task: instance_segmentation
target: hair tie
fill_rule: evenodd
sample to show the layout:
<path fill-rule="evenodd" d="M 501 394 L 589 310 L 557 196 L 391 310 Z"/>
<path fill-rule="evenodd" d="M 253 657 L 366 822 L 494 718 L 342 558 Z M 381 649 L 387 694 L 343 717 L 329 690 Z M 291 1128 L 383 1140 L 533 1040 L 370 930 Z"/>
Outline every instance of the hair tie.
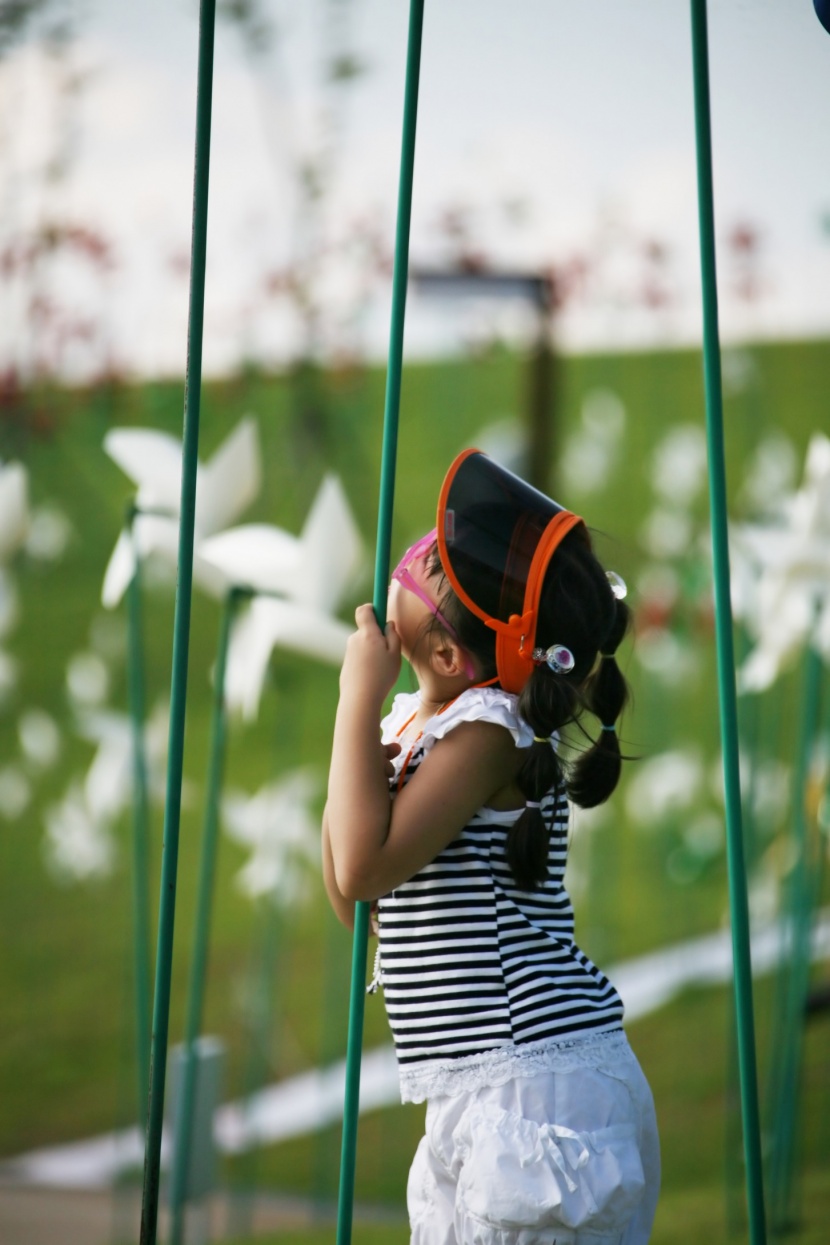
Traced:
<path fill-rule="evenodd" d="M 616 733 L 616 728 L 615 724 L 601 724 L 602 731 Z"/>
<path fill-rule="evenodd" d="M 551 743 L 549 737 L 541 737 L 537 735 L 533 735 L 533 743 L 547 744 Z"/>
<path fill-rule="evenodd" d="M 604 660 L 616 660 L 616 654 L 612 652 L 608 653 L 600 652 L 599 657 Z"/>
<path fill-rule="evenodd" d="M 573 670 L 576 662 L 572 652 L 567 646 L 560 644 L 554 644 L 546 649 L 540 648 L 534 648 L 531 655 L 533 662 L 539 665 L 545 664 L 556 674 L 566 674 Z"/>

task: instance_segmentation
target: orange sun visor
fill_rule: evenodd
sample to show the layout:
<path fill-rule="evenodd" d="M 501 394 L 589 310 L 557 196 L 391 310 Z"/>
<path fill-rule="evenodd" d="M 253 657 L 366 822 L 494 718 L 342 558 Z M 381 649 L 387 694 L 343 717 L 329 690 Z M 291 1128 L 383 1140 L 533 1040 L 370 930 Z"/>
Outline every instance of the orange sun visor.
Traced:
<path fill-rule="evenodd" d="M 496 661 L 500 685 L 507 691 L 519 693 L 535 668 L 532 660 L 540 596 L 547 568 L 563 536 L 583 521 L 476 449 L 467 449 L 456 458 L 448 470 L 439 497 L 437 521 L 438 548 L 443 570 L 456 594 L 468 609 L 496 632 Z"/>

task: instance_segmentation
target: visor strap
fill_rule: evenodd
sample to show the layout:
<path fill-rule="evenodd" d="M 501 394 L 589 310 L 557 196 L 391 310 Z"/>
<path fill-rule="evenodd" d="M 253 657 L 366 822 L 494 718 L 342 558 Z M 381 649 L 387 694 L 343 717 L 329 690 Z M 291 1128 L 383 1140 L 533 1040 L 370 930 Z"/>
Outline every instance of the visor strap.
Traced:
<path fill-rule="evenodd" d="M 522 616 L 512 615 L 508 625 L 500 624 L 497 628 L 496 658 L 502 687 L 513 692 L 520 692 L 536 668 L 531 657 L 534 650 L 539 603 L 544 577 L 555 551 L 563 539 L 574 527 L 583 522 L 580 516 L 563 509 L 553 516 L 542 534 L 532 559 L 524 594 L 524 608 Z M 511 642 L 515 647 L 511 650 Z"/>
<path fill-rule="evenodd" d="M 524 601 L 525 618 L 530 612 L 532 619 L 532 630 L 525 638 L 530 641 L 530 652 L 535 645 L 535 631 L 542 586 L 547 569 L 557 548 L 566 535 L 577 525 L 583 522 L 580 516 L 566 510 L 560 510 L 550 521 L 541 536 L 532 559 L 525 588 Z M 520 651 L 524 654 L 524 642 Z"/>

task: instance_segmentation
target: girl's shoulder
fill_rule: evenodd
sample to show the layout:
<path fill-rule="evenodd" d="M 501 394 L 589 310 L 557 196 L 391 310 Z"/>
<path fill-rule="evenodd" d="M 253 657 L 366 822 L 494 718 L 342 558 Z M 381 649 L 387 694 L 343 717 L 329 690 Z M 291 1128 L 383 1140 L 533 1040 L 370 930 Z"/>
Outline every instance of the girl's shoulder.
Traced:
<path fill-rule="evenodd" d="M 422 738 L 426 751 L 432 743 L 443 738 L 462 722 L 487 722 L 502 726 L 510 732 L 517 747 L 529 747 L 533 740 L 533 731 L 517 713 L 517 697 L 497 687 L 472 687 L 467 689 L 426 722 L 423 728 Z M 382 723 L 384 741 L 393 738 L 419 706 L 419 694 L 415 692 L 397 695 L 389 713 Z"/>
<path fill-rule="evenodd" d="M 442 738 L 462 722 L 486 722 L 502 726 L 510 732 L 517 747 L 528 747 L 533 741 L 533 732 L 518 714 L 516 696 L 494 687 L 470 687 L 435 716 L 427 726 L 435 740 Z"/>

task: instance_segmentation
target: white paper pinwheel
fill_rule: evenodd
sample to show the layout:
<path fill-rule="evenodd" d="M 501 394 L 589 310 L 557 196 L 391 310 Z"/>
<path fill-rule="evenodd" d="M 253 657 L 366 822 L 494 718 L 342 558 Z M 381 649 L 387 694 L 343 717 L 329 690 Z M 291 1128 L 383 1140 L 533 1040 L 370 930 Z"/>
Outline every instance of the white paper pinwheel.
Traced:
<path fill-rule="evenodd" d="M 814 643 L 825 658 L 830 657 L 830 440 L 817 432 L 809 443 L 801 488 L 782 503 L 778 522 L 761 525 L 740 525 L 734 529 L 731 548 L 733 569 L 732 600 L 734 615 L 743 621 L 755 644 L 739 673 L 739 688 L 745 692 L 761 691 L 770 686 L 805 642 Z"/>
<path fill-rule="evenodd" d="M 60 803 L 49 808 L 45 813 L 46 829 L 44 852 L 48 867 L 61 881 L 75 881 L 108 876 L 112 870 L 115 858 L 115 846 L 110 823 L 96 817 L 89 806 L 85 787 L 80 782 L 73 782 Z"/>
<path fill-rule="evenodd" d="M 661 753 L 644 760 L 629 780 L 626 787 L 626 810 L 633 824 L 647 828 L 658 827 L 666 819 L 687 811 L 698 798 L 704 785 L 704 769 L 703 760 L 698 750 L 691 748 L 681 748 Z"/>
<path fill-rule="evenodd" d="M 224 578 L 226 586 L 248 587 L 257 594 L 249 605 L 240 610 L 233 627 L 228 654 L 225 690 L 228 706 L 250 720 L 256 716 L 270 656 L 277 645 L 337 664 L 342 661 L 345 645 L 352 628 L 333 616 L 358 574 L 362 563 L 362 542 L 340 481 L 332 474 L 323 480 L 299 538 L 268 525 L 246 525 L 209 538 L 199 546 L 200 559 Z"/>
<path fill-rule="evenodd" d="M 78 734 L 96 746 L 96 751 L 83 783 L 85 804 L 93 818 L 102 822 L 113 822 L 129 805 L 133 796 L 134 741 L 131 720 L 127 715 L 106 711 L 95 711 L 80 714 L 77 726 Z M 167 746 L 168 712 L 162 704 L 154 708 L 144 729 L 144 746 L 150 787 L 157 795 L 163 791 L 163 769 Z"/>
<path fill-rule="evenodd" d="M 132 533 L 122 530 L 106 570 L 101 599 L 106 608 L 116 607 L 135 573 L 136 549 L 141 558 L 156 554 L 174 569 L 177 564 L 182 463 L 182 443 L 171 435 L 151 429 L 116 428 L 105 435 L 104 450 L 138 486 L 135 500 L 137 510 Z M 197 468 L 193 575 L 200 586 L 214 593 L 221 592 L 221 584 L 198 556 L 199 540 L 229 525 L 255 499 L 261 484 L 260 452 L 256 420 L 246 416 L 207 462 Z"/>
<path fill-rule="evenodd" d="M 44 849 L 47 865 L 61 881 L 75 881 L 108 876 L 114 867 L 116 850 L 113 829 L 115 822 L 129 804 L 133 794 L 133 740 L 130 720 L 127 716 L 106 711 L 82 713 L 77 724 L 78 734 L 97 746 L 86 776 L 72 781 L 62 801 L 47 810 Z M 145 732 L 149 782 L 159 793 L 163 788 L 161 769 L 166 748 L 168 713 L 162 706 L 154 710 Z"/>
<path fill-rule="evenodd" d="M 62 739 L 60 729 L 54 718 L 44 710 L 34 707 L 30 707 L 23 711 L 18 721 L 18 735 L 21 752 L 29 768 L 36 772 L 43 772 L 53 767 L 59 758 L 62 746 Z"/>
<path fill-rule="evenodd" d="M 113 822 L 128 804 L 132 793 L 132 736 L 130 720 L 125 715 L 106 712 L 85 714 L 79 723 L 79 733 L 97 747 L 84 781 L 85 802 L 92 816 L 98 821 Z"/>
<path fill-rule="evenodd" d="M 253 797 L 231 791 L 224 796 L 222 807 L 225 829 L 231 838 L 251 849 L 251 856 L 236 876 L 236 886 L 251 898 L 268 897 L 282 906 L 290 906 L 305 899 L 310 871 L 318 869 L 320 860 L 318 821 L 311 813 L 309 805 L 319 789 L 318 779 L 308 770 L 298 770 L 262 788 Z"/>

